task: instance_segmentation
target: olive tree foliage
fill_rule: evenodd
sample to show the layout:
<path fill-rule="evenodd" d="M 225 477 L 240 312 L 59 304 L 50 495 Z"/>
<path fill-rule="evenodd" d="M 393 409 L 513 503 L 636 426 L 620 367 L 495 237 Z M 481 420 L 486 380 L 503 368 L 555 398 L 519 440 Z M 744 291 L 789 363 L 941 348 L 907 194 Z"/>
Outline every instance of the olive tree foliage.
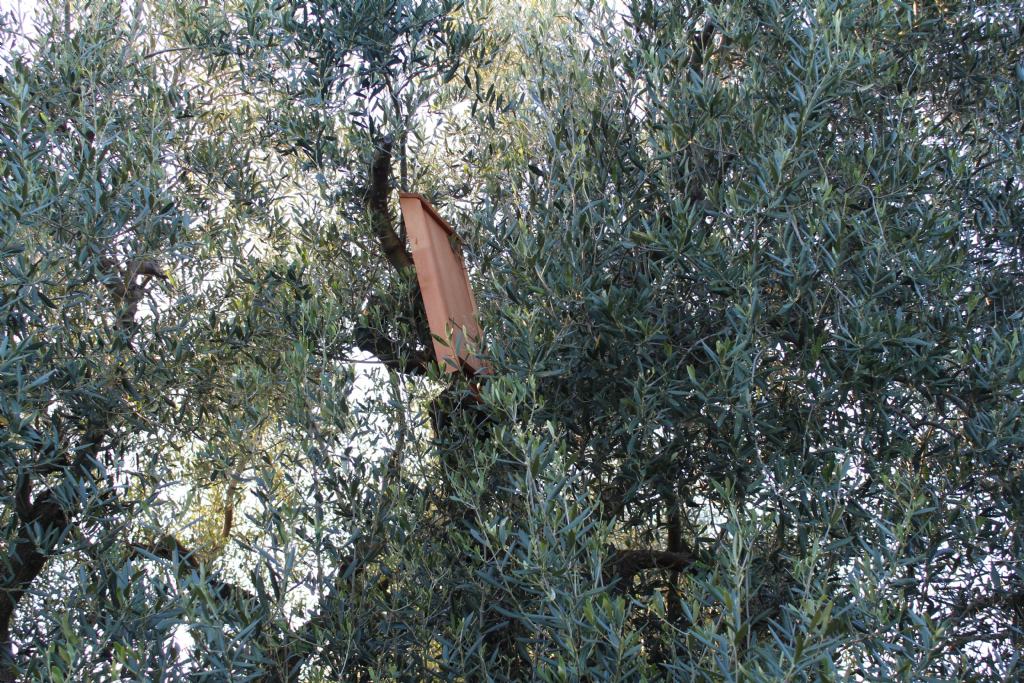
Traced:
<path fill-rule="evenodd" d="M 308 527 L 294 519 L 304 511 L 290 505 L 302 474 L 287 467 L 288 458 L 307 455 L 308 434 L 328 445 L 355 430 L 346 420 L 352 368 L 308 351 L 301 333 L 309 289 L 297 277 L 302 261 L 262 236 L 284 221 L 301 224 L 300 201 L 282 207 L 273 189 L 289 182 L 285 172 L 255 173 L 254 162 L 262 157 L 241 105 L 221 99 L 164 30 L 159 9 L 105 2 L 40 9 L 34 37 L 6 44 L 0 99 L 3 248 L 2 417 L 4 561 L 0 569 L 0 631 L 3 677 L 12 680 L 178 680 L 199 674 L 225 681 L 259 672 L 273 679 L 288 640 L 281 603 L 295 592 L 291 570 L 303 535 L 330 536 L 332 519 Z M 306 493 L 338 472 L 326 466 L 300 484 Z M 225 575 L 215 564 L 231 542 L 241 549 Z M 247 523 L 234 535 L 235 505 L 248 496 L 253 503 L 236 516 Z M 329 306 L 316 319 L 334 320 Z M 329 329 L 316 339 L 335 343 Z M 304 556 L 306 574 L 318 568 Z"/>
<path fill-rule="evenodd" d="M 562 445 L 574 492 L 595 507 L 617 548 L 661 546 L 663 573 L 633 554 L 611 553 L 627 603 L 628 657 L 636 671 L 702 680 L 1014 678 L 1019 675 L 1024 611 L 1021 557 L 1022 234 L 1021 7 L 1014 3 L 654 3 L 637 0 L 609 15 L 586 3 L 568 8 L 522 39 L 522 67 L 504 80 L 504 98 L 523 103 L 474 138 L 483 151 L 480 261 L 497 375 L 520 377 L 531 386 L 532 421 L 549 424 Z M 596 675 L 600 657 L 580 658 L 575 637 L 541 650 L 557 677 Z"/>
<path fill-rule="evenodd" d="M 3 678 L 14 680 L 902 680 L 1010 680 L 1020 676 L 1024 634 L 1022 397 L 1024 56 L 1019 5 L 975 2 L 551 2 L 501 6 L 455 0 L 174 2 L 43 7 L 34 37 L 13 42 L 16 26 L 5 22 L 0 107 L 0 189 L 2 240 L 0 636 Z M 425 192 L 460 231 L 485 331 L 489 374 L 471 379 L 443 373 L 433 362 L 410 249 L 395 208 L 394 189 Z"/>
<path fill-rule="evenodd" d="M 415 79 L 450 79 L 475 36 L 472 22 L 454 23 L 455 3 L 425 3 L 410 13 L 390 6 L 225 5 L 210 9 L 185 3 L 124 6 L 111 2 L 43 7 L 33 33 L 5 23 L 5 38 L 31 36 L 6 44 L 2 89 L 4 260 L 4 557 L 0 614 L 4 678 L 14 680 L 307 679 L 369 676 L 372 671 L 421 671 L 438 656 L 433 634 L 449 614 L 442 561 L 449 551 L 429 509 L 438 495 L 417 475 L 425 459 L 400 467 L 404 455 L 421 455 L 402 372 L 425 373 L 424 338 L 409 254 L 399 238 L 389 202 L 392 151 L 408 147 L 400 106 L 416 107 Z M 385 583 L 406 563 L 409 583 L 398 591 Z M 384 366 L 392 373 L 361 373 L 362 389 L 352 396 L 357 368 Z M 401 556 L 392 541 L 404 534 L 417 536 Z M 349 54 L 362 65 L 352 73 L 343 65 Z"/>
<path fill-rule="evenodd" d="M 35 51 L 8 43 L 0 91 L 0 196 L 3 227 L 3 328 L 0 334 L 4 556 L 0 578 L 0 631 L 3 677 L 8 680 L 66 680 L 73 671 L 86 676 L 82 662 L 158 661 L 172 633 L 160 613 L 173 605 L 173 588 L 162 578 L 140 585 L 140 569 L 129 560 L 130 542 L 144 543 L 149 504 L 163 487 L 167 452 L 173 452 L 179 433 L 188 433 L 196 415 L 178 397 L 180 361 L 200 353 L 190 342 L 199 329 L 192 321 L 206 315 L 199 287 L 178 288 L 175 282 L 201 281 L 210 264 L 197 260 L 184 208 L 175 199 L 170 141 L 189 130 L 173 125 L 182 102 L 157 63 L 144 59 L 145 42 L 138 19 L 109 4 L 74 18 L 58 15 L 42 21 Z"/>

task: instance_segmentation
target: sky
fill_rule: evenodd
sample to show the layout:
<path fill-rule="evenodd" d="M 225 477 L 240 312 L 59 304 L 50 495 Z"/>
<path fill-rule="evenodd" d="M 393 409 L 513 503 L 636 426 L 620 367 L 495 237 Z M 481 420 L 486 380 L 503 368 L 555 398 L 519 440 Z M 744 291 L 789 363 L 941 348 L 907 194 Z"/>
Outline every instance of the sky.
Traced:
<path fill-rule="evenodd" d="M 37 0 L 0 0 L 0 16 L 4 17 L 0 21 L 0 34 L 5 33 L 10 26 L 7 16 L 12 13 L 15 17 L 15 25 L 21 24 L 20 32 L 32 34 L 34 26 L 33 20 L 37 7 Z M 6 36 L 0 36 L 0 59 L 6 56 L 9 48 L 9 42 Z M 21 17 L 21 21 L 16 20 Z"/>

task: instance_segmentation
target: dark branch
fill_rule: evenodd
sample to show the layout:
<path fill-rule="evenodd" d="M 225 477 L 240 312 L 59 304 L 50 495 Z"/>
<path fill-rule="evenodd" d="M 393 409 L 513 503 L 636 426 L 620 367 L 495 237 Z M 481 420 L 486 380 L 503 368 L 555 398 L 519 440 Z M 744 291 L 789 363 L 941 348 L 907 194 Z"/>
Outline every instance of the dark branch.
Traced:
<path fill-rule="evenodd" d="M 710 46 L 714 37 L 715 30 L 715 26 L 712 19 L 709 15 L 703 28 L 700 32 L 693 35 L 690 45 L 690 55 L 689 66 L 698 76 L 702 75 L 705 56 L 706 51 Z"/>
<path fill-rule="evenodd" d="M 356 344 L 362 349 L 373 354 L 392 370 L 407 374 L 423 374 L 433 358 L 428 327 L 426 323 L 421 296 L 415 274 L 414 262 L 406 248 L 403 240 L 394 230 L 394 221 L 389 202 L 391 190 L 391 139 L 386 137 L 379 141 L 369 171 L 369 180 L 364 200 L 373 232 L 377 239 L 384 255 L 400 276 L 408 281 L 413 290 L 411 318 L 422 350 L 415 342 L 408 344 L 397 342 L 372 325 L 358 324 L 354 331 Z"/>
<path fill-rule="evenodd" d="M 357 325 L 354 331 L 355 343 L 363 350 L 373 354 L 388 368 L 397 372 L 408 374 L 425 374 L 427 366 L 433 358 L 432 352 L 404 347 L 389 338 L 373 327 L 362 325 Z"/>
<path fill-rule="evenodd" d="M 71 522 L 71 514 L 61 505 L 57 491 L 61 484 L 40 493 L 33 502 L 29 500 L 31 490 L 29 482 L 22 480 L 16 512 L 21 520 L 17 537 L 8 548 L 5 573 L 0 578 L 0 681 L 16 681 L 11 639 L 11 626 L 16 608 L 33 581 L 43 570 L 51 552 Z M 89 430 L 65 477 L 88 478 L 107 434 L 101 430 Z"/>
<path fill-rule="evenodd" d="M 697 561 L 696 555 L 680 541 L 683 548 L 678 551 L 665 551 L 646 549 L 625 549 L 619 550 L 613 549 L 608 562 L 608 571 L 605 578 L 609 582 L 618 580 L 619 590 L 625 590 L 636 573 L 645 570 L 657 569 L 675 572 L 683 572 L 689 570 Z"/>
<path fill-rule="evenodd" d="M 379 144 L 372 161 L 369 173 L 369 181 L 364 200 L 373 231 L 379 242 L 385 256 L 391 265 L 401 274 L 407 277 L 414 269 L 414 263 L 402 240 L 394 229 L 394 222 L 389 203 L 391 189 L 391 138 L 384 138 Z"/>

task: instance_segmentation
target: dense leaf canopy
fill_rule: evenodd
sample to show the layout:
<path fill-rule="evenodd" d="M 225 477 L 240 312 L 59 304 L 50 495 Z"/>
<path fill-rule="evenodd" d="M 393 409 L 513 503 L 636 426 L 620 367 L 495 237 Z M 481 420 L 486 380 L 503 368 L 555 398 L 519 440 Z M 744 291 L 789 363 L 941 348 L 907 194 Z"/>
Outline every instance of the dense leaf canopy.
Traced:
<path fill-rule="evenodd" d="M 100 0 L 41 4 L 31 21 L 3 15 L 0 50 L 0 680 L 91 681 L 574 680 L 1016 680 L 1024 674 L 1024 12 L 1019 2 L 568 0 L 492 4 L 484 0 Z M 485 335 L 486 377 L 448 373 L 434 362 L 413 259 L 397 208 L 396 189 L 424 193 L 459 232 Z"/>

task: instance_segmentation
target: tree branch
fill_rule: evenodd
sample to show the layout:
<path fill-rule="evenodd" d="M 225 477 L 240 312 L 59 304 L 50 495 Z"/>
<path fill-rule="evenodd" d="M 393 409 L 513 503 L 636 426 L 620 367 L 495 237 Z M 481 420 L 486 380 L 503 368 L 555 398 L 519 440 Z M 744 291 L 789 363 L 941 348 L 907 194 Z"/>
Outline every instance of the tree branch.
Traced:
<path fill-rule="evenodd" d="M 714 38 L 715 26 L 711 16 L 707 16 L 705 25 L 701 31 L 693 35 L 690 44 L 690 49 L 689 68 L 695 72 L 698 76 L 702 75 L 705 53 Z"/>
<path fill-rule="evenodd" d="M 17 537 L 8 549 L 5 573 L 0 578 L 0 681 L 17 681 L 11 638 L 11 629 L 14 613 L 21 599 L 37 576 L 42 572 L 53 548 L 71 522 L 71 515 L 64 509 L 56 492 L 61 483 L 40 493 L 33 502 L 28 500 L 30 493 L 29 483 L 25 482 L 16 511 L 21 521 Z M 65 476 L 87 477 L 102 447 L 106 434 L 105 430 L 90 430 L 84 437 L 83 442 Z"/>
<path fill-rule="evenodd" d="M 619 589 L 624 590 L 629 584 L 635 574 L 644 570 L 657 569 L 678 572 L 685 572 L 696 563 L 697 559 L 696 555 L 680 541 L 682 549 L 678 551 L 666 551 L 647 549 L 625 549 L 619 550 L 613 548 L 607 564 L 610 571 L 606 575 L 606 580 L 610 582 L 618 580 Z"/>
<path fill-rule="evenodd" d="M 423 374 L 433 358 L 428 327 L 426 323 L 421 294 L 415 275 L 415 266 L 402 238 L 396 233 L 389 203 L 391 189 L 391 138 L 385 137 L 379 140 L 369 171 L 369 180 L 364 198 L 364 202 L 373 231 L 385 257 L 401 277 L 408 282 L 413 291 L 411 318 L 419 339 L 407 345 L 397 342 L 372 325 L 357 324 L 354 333 L 357 346 L 379 358 L 388 368 L 406 374 Z M 416 341 L 423 342 L 423 349 L 417 348 Z"/>
<path fill-rule="evenodd" d="M 410 253 L 406 249 L 403 242 L 394 229 L 394 222 L 389 203 L 391 188 L 391 154 L 392 142 L 389 136 L 381 139 L 370 166 L 369 181 L 364 199 L 365 205 L 370 218 L 371 226 L 387 260 L 399 273 L 406 277 L 414 270 L 414 263 Z"/>
<path fill-rule="evenodd" d="M 373 327 L 366 325 L 357 325 L 354 331 L 355 342 L 359 348 L 373 354 L 389 369 L 406 374 L 425 374 L 428 365 L 434 358 L 430 351 L 404 347 L 383 334 Z"/>

